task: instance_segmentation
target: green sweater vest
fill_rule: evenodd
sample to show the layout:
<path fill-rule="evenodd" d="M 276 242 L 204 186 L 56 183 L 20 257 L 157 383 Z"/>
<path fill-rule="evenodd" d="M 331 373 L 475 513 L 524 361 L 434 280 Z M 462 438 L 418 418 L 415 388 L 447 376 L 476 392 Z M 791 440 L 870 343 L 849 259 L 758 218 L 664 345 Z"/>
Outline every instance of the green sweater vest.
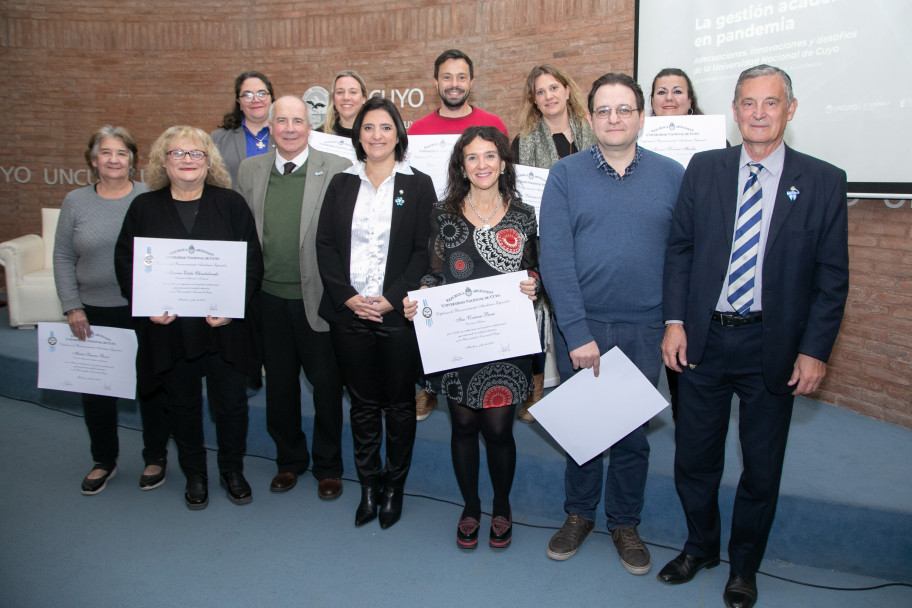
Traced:
<path fill-rule="evenodd" d="M 289 175 L 283 175 L 273 166 L 270 175 L 265 199 L 263 221 L 263 250 L 265 271 L 262 287 L 263 291 L 275 296 L 287 299 L 302 299 L 300 263 L 300 232 L 301 214 L 307 171 L 307 162 Z"/>

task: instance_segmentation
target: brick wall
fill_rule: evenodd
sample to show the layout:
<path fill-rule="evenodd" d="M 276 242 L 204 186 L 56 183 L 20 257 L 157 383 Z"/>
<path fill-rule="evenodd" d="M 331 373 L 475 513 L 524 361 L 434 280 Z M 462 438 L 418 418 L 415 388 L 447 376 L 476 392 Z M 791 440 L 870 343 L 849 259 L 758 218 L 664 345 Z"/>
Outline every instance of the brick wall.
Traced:
<path fill-rule="evenodd" d="M 6 74 L 2 126 L 6 144 L 0 148 L 0 241 L 40 229 L 40 206 L 57 206 L 68 191 L 86 182 L 82 154 L 89 132 L 104 123 L 126 126 L 138 136 L 141 154 L 167 126 L 186 123 L 213 131 L 233 102 L 233 78 L 243 70 L 258 69 L 272 78 L 277 94 L 301 94 L 313 84 L 329 88 L 334 73 L 345 68 L 359 71 L 370 89 L 379 89 L 396 100 L 406 121 L 417 119 L 436 107 L 437 97 L 432 84 L 433 59 L 445 48 L 458 47 L 474 58 L 476 71 L 472 103 L 500 115 L 515 134 L 522 85 L 530 67 L 548 61 L 566 68 L 585 92 L 594 79 L 606 71 L 633 72 L 634 0 L 349 0 L 343 2 L 227 0 L 199 0 L 193 3 L 158 0 L 5 0 L 0 6 L 0 57 Z M 912 428 L 909 377 L 912 313 L 909 306 L 910 208 L 890 209 L 883 201 L 865 201 L 850 208 L 854 284 L 846 322 L 821 399 Z M 423 93 L 423 105 L 415 108 L 398 96 L 417 102 Z"/>

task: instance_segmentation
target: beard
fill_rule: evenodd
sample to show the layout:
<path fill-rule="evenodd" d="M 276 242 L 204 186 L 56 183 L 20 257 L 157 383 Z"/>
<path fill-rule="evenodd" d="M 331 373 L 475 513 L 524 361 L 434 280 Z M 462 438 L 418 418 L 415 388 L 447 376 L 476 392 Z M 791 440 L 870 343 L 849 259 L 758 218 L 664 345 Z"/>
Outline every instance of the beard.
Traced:
<path fill-rule="evenodd" d="M 446 91 L 455 90 L 463 90 L 456 87 L 451 87 L 442 91 L 437 91 L 443 103 L 448 109 L 455 110 L 461 108 L 466 102 L 470 94 L 470 90 L 465 90 L 461 96 L 457 100 L 453 101 L 446 96 Z"/>

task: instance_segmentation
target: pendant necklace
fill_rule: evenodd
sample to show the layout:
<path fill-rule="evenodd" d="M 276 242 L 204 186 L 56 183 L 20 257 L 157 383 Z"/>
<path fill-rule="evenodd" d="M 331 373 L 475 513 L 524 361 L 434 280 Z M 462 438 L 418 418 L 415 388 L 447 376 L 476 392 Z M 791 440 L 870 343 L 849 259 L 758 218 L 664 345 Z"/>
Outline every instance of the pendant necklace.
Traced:
<path fill-rule="evenodd" d="M 267 147 L 264 141 L 269 135 L 268 129 L 262 138 L 257 138 L 256 135 L 253 135 L 254 139 L 256 139 L 256 148 L 261 150 Z"/>
<path fill-rule="evenodd" d="M 499 195 L 497 203 L 492 213 L 486 218 L 481 215 L 474 206 L 472 199 L 471 190 L 467 196 L 467 202 L 469 203 L 470 207 L 477 217 L 483 222 L 482 231 L 488 231 L 491 227 L 489 223 L 499 210 L 502 203 L 502 195 Z"/>

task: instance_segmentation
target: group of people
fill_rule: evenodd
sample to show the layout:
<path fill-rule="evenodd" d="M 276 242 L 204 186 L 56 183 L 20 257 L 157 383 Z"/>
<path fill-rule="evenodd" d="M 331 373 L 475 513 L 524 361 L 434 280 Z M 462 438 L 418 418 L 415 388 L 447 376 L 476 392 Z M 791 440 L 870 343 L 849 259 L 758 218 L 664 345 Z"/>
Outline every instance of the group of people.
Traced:
<path fill-rule="evenodd" d="M 355 526 L 377 519 L 384 529 L 400 520 L 417 427 L 443 395 L 449 404 L 453 469 L 465 504 L 455 531 L 459 548 L 476 548 L 483 510 L 479 496 L 479 435 L 483 437 L 494 494 L 489 545 L 507 548 L 512 538 L 511 488 L 517 462 L 512 420 L 534 421 L 527 404 L 541 397 L 543 358 L 527 355 L 423 375 L 413 327 L 418 305 L 406 292 L 517 271 L 527 272 L 515 288 L 536 307 L 543 347 L 552 340 L 561 381 L 588 367 L 598 376 L 600 355 L 618 346 L 655 386 L 664 365 L 675 380 L 675 481 L 686 518 L 688 540 L 682 552 L 657 575 L 666 584 L 681 584 L 720 562 L 719 488 L 732 393 L 741 398 L 740 434 L 744 465 L 736 497 L 729 548 L 730 574 L 723 596 L 727 607 L 751 607 L 757 600 L 756 576 L 772 523 L 794 395 L 816 391 L 840 325 L 848 284 L 845 172 L 786 147 L 783 134 L 797 107 L 787 73 L 762 64 L 741 73 L 731 107 L 744 144 L 695 155 L 688 167 L 636 145 L 648 105 L 640 86 L 626 74 L 605 73 L 584 96 L 568 74 L 552 65 L 535 66 L 526 80 L 518 134 L 510 143 L 503 120 L 467 103 L 476 74 L 467 54 L 451 48 L 434 62 L 434 84 L 443 105 L 407 130 L 393 102 L 368 96 L 364 80 L 352 70 L 337 74 L 323 130 L 352 138 L 357 163 L 310 148 L 307 106 L 298 96 L 276 97 L 267 76 L 247 71 L 235 80 L 235 106 L 212 136 L 192 127 L 171 127 L 152 145 L 146 184 L 131 181 L 139 158 L 134 138 L 123 128 L 104 127 L 92 135 L 85 158 L 99 181 L 69 194 L 63 204 L 54 257 L 58 292 L 74 336 L 86 340 L 95 324 L 136 329 L 138 395 L 144 430 L 142 490 L 165 481 L 167 437 L 174 436 L 190 510 L 208 505 L 208 479 L 202 427 L 202 377 L 216 426 L 220 480 L 234 504 L 250 503 L 253 493 L 242 472 L 247 430 L 247 390 L 265 368 L 267 427 L 278 452 L 270 491 L 287 492 L 310 467 L 323 500 L 342 495 L 342 392 L 348 389 L 355 465 L 362 491 Z M 131 317 L 133 237 L 241 241 L 247 244 L 245 317 Z M 564 524 L 548 543 L 547 556 L 559 561 L 572 557 L 592 530 L 603 485 L 608 527 L 625 570 L 642 575 L 651 569 L 650 553 L 638 534 L 648 469 L 649 444 L 645 424 L 611 446 L 606 476 L 602 456 L 581 465 L 566 458 Z M 84 494 L 98 494 L 117 471 L 116 400 L 87 394 L 83 399 L 95 465 L 81 486 Z M 446 192 L 438 202 L 431 179 L 405 162 L 409 135 L 460 133 L 448 163 Z M 691 81 L 681 70 L 667 69 L 656 75 L 648 103 L 656 115 L 702 114 Z M 538 221 L 517 191 L 515 164 L 550 168 Z M 300 371 L 313 386 L 314 426 L 310 449 L 301 425 Z"/>

